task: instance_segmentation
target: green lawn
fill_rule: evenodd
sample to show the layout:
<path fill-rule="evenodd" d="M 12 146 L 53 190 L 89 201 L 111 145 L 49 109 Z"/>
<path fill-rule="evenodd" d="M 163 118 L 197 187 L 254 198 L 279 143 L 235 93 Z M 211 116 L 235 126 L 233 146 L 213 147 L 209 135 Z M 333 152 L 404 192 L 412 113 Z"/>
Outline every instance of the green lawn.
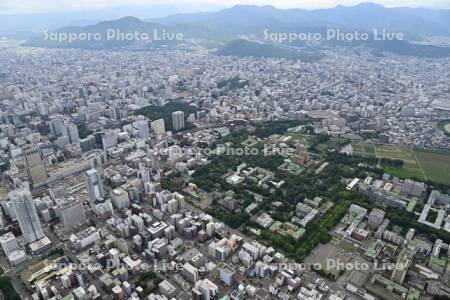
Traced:
<path fill-rule="evenodd" d="M 448 152 L 435 151 L 423 150 L 414 150 L 415 154 L 420 163 L 421 166 L 426 175 L 429 180 L 441 183 L 450 185 L 450 153 Z"/>
<path fill-rule="evenodd" d="M 376 155 L 375 150 L 375 145 L 371 144 L 366 144 L 360 143 L 362 144 L 353 144 L 353 151 L 355 155 L 366 156 L 374 156 Z"/>
<path fill-rule="evenodd" d="M 386 169 L 387 172 L 395 176 L 406 178 L 416 178 L 420 180 L 428 180 L 444 184 L 450 185 L 450 152 L 426 150 L 422 149 L 411 149 L 405 146 L 391 145 L 379 145 L 360 143 L 353 145 L 354 155 L 369 156 L 373 156 L 375 155 L 380 158 L 384 158 L 399 159 L 404 161 L 404 166 L 400 169 Z"/>
<path fill-rule="evenodd" d="M 438 127 L 444 134 L 449 135 L 450 135 L 450 120 L 444 120 L 438 123 Z"/>

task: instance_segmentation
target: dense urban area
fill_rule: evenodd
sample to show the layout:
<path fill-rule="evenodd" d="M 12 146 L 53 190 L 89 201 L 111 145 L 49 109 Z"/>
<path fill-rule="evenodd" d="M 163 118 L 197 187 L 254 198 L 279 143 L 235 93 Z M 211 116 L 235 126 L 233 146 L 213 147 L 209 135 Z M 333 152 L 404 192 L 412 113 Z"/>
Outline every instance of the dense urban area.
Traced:
<path fill-rule="evenodd" d="M 424 58 L 391 54 L 377 55 L 364 47 L 352 50 L 337 47 L 326 50 L 320 60 L 309 61 L 274 58 L 223 56 L 196 45 L 183 45 L 175 48 L 149 51 L 115 50 L 51 49 L 13 46 L 0 48 L 0 246 L 0 299 L 10 300 L 171 299 L 300 299 L 304 300 L 377 299 L 395 300 L 450 299 L 450 286 L 450 57 Z"/>

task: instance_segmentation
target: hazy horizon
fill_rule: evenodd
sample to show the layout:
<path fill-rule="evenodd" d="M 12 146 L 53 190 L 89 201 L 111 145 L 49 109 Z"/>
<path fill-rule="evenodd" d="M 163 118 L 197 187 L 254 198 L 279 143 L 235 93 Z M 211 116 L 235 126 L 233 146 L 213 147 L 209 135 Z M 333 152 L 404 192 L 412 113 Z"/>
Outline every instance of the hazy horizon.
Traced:
<path fill-rule="evenodd" d="M 76 1 L 64 0 L 57 1 L 53 0 L 44 0 L 39 2 L 31 0 L 20 0 L 13 2 L 0 2 L 0 15 L 36 14 L 37 13 L 53 13 L 89 10 L 115 9 L 122 8 L 128 9 L 148 7 L 172 8 L 173 12 L 168 10 L 167 14 L 176 13 L 185 13 L 213 11 L 218 10 L 236 5 L 270 5 L 282 9 L 297 8 L 310 9 L 331 8 L 338 5 L 351 6 L 367 2 L 380 4 L 387 7 L 416 7 L 439 8 L 450 9 L 450 1 L 444 0 L 434 0 L 425 2 L 417 0 L 383 0 L 371 1 L 349 0 L 334 1 L 332 0 L 288 0 L 284 1 L 252 0 L 231 0 L 227 1 L 223 0 L 205 0 L 179 3 L 179 1 L 166 1 L 154 0 L 150 1 L 140 0 L 114 0 L 110 1 L 100 0 L 78 0 Z"/>

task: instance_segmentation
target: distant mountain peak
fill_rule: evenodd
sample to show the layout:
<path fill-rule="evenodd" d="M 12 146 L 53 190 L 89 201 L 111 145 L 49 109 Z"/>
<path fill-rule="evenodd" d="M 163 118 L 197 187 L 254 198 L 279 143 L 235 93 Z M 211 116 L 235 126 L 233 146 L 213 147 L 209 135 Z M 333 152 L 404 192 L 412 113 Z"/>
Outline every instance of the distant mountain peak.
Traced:
<path fill-rule="evenodd" d="M 142 20 L 136 17 L 132 16 L 126 16 L 124 17 L 113 21 L 115 21 L 121 23 L 125 23 L 132 24 L 134 23 L 139 24 L 143 22 Z"/>
<path fill-rule="evenodd" d="M 357 7 L 367 7 L 369 8 L 374 7 L 381 8 L 385 8 L 382 4 L 371 2 L 362 2 L 354 6 Z"/>
<path fill-rule="evenodd" d="M 355 5 L 345 5 L 339 4 L 334 8 L 337 9 L 349 9 L 347 10 L 356 9 L 388 9 L 388 8 L 380 4 L 372 2 L 362 2 Z"/>
<path fill-rule="evenodd" d="M 222 10 L 223 13 L 223 11 L 232 12 L 246 12 L 265 11 L 276 11 L 279 10 L 275 7 L 271 5 L 262 5 L 264 6 L 257 5 L 253 5 L 239 4 Z"/>

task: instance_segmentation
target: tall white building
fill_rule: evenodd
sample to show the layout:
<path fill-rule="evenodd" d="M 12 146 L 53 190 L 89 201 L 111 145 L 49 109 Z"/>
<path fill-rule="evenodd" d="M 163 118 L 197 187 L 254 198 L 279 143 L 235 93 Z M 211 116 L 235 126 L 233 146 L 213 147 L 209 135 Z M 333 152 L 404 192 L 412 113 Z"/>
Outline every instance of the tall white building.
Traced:
<path fill-rule="evenodd" d="M 185 125 L 184 112 L 180 111 L 176 111 L 172 113 L 172 122 L 174 130 L 178 130 L 184 128 Z"/>
<path fill-rule="evenodd" d="M 89 198 L 90 203 L 92 204 L 96 202 L 103 201 L 104 199 L 104 193 L 102 180 L 96 169 L 93 168 L 85 172 L 85 174 L 86 186 Z"/>
<path fill-rule="evenodd" d="M 11 200 L 11 205 L 14 211 L 23 235 L 25 239 L 28 243 L 32 243 L 45 237 L 37 212 L 36 208 L 34 204 L 32 196 L 29 190 L 25 189 L 18 189 L 10 192 L 9 196 Z"/>
<path fill-rule="evenodd" d="M 152 122 L 151 123 L 151 127 L 153 131 L 156 135 L 160 135 L 165 133 L 165 126 L 164 119 L 159 119 Z"/>

